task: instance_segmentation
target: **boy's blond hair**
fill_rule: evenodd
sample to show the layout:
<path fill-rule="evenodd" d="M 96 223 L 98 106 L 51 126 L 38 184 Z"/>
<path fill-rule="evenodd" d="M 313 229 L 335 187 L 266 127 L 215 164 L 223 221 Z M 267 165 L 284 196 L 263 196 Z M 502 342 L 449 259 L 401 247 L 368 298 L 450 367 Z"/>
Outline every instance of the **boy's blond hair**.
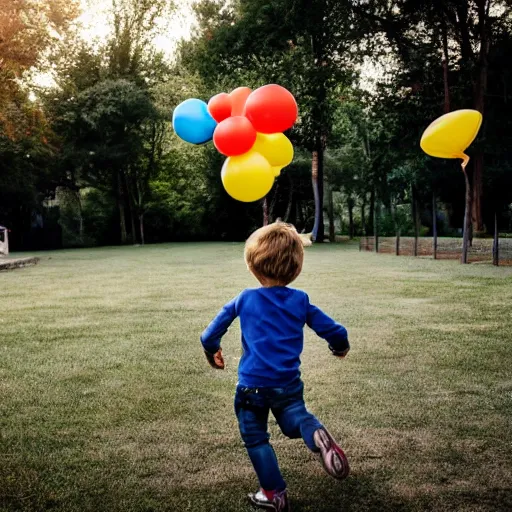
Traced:
<path fill-rule="evenodd" d="M 297 278 L 302 269 L 304 255 L 303 242 L 293 225 L 281 222 L 277 222 L 263 227 L 255 231 L 246 242 L 244 255 L 246 263 L 249 269 L 262 284 L 272 284 L 286 286 Z"/>

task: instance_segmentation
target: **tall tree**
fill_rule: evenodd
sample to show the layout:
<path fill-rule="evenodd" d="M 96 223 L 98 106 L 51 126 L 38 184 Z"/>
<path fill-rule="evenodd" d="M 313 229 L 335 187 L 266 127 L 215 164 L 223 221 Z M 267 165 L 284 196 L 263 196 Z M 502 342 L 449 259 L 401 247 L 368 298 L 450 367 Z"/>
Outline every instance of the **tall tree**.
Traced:
<path fill-rule="evenodd" d="M 116 80 L 103 80 L 79 93 L 68 105 L 58 121 L 62 131 L 69 137 L 68 141 L 73 147 L 80 148 L 83 156 L 81 171 L 84 182 L 99 189 L 112 193 L 116 200 L 119 216 L 121 243 L 126 243 L 128 230 L 126 216 L 132 190 L 130 185 L 140 189 L 138 201 L 141 205 L 141 181 L 145 175 L 140 166 L 153 164 L 141 163 L 144 150 L 147 123 L 151 123 L 157 116 L 156 110 L 147 91 L 133 83 L 122 79 Z M 132 239 L 136 233 L 132 230 Z M 127 178 L 130 174 L 132 181 Z M 76 151 L 71 152 L 76 156 Z"/>
<path fill-rule="evenodd" d="M 371 0 L 357 7 L 359 13 L 365 17 L 374 30 L 385 33 L 390 43 L 398 50 L 398 54 L 404 65 L 410 69 L 417 68 L 419 77 L 424 63 L 418 57 L 423 48 L 430 47 L 442 62 L 443 68 L 444 109 L 439 108 L 439 115 L 448 108 L 466 108 L 471 107 L 485 114 L 489 69 L 489 51 L 502 30 L 503 24 L 510 20 L 511 10 L 509 3 L 505 0 L 423 0 L 419 1 L 411 0 L 399 1 Z M 472 160 L 471 167 L 467 170 L 471 189 L 466 196 L 472 205 L 471 217 L 474 231 L 483 231 L 483 220 L 484 148 L 477 144 Z M 458 80 L 453 86 L 457 88 L 456 98 L 450 98 L 449 72 L 457 72 Z M 484 116 L 483 136 L 484 138 L 489 124 Z"/>
<path fill-rule="evenodd" d="M 20 85 L 19 80 L 25 71 L 34 66 L 50 47 L 58 42 L 59 38 L 67 29 L 70 23 L 78 14 L 78 3 L 74 0 L 0 0 L 0 128 L 5 129 L 8 135 L 12 135 L 15 128 L 15 123 L 11 117 L 16 117 L 15 111 L 17 104 L 16 99 Z"/>
<path fill-rule="evenodd" d="M 324 233 L 323 210 L 323 173 L 324 153 L 332 126 L 334 111 L 339 100 L 338 96 L 339 88 L 353 79 L 354 45 L 357 41 L 356 21 L 352 15 L 352 3 L 348 1 L 320 0 L 311 1 L 297 0 L 242 0 L 231 9 L 222 10 L 222 3 L 204 0 L 198 6 L 200 30 L 195 39 L 183 47 L 184 62 L 201 73 L 205 80 L 215 83 L 220 75 L 234 78 L 245 77 L 247 85 L 255 87 L 266 82 L 277 82 L 290 89 L 299 101 L 300 120 L 291 135 L 298 145 L 310 151 L 312 155 L 312 177 L 315 200 L 315 222 L 312 235 L 317 242 L 323 241 Z"/>
<path fill-rule="evenodd" d="M 108 77 L 113 78 L 123 78 L 137 81 L 142 85 L 151 86 L 162 77 L 162 67 L 166 67 L 162 54 L 154 47 L 154 39 L 162 29 L 159 23 L 174 10 L 174 3 L 167 0 L 111 0 L 110 16 L 112 33 L 107 43 L 106 54 L 108 61 Z"/>

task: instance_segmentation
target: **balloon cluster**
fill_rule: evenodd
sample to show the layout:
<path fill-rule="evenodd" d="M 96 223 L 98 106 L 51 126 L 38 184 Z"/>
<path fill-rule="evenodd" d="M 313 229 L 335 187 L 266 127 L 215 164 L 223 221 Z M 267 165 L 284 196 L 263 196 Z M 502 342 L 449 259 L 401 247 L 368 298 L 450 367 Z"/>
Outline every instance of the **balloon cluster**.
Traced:
<path fill-rule="evenodd" d="M 212 97 L 207 104 L 200 99 L 189 99 L 177 106 L 173 114 L 173 127 L 177 135 L 188 143 L 202 144 L 212 140 L 218 151 L 228 157 L 222 167 L 221 176 L 223 185 L 228 194 L 239 201 L 250 202 L 263 198 L 271 189 L 282 168 L 290 164 L 293 159 L 293 148 L 291 142 L 282 132 L 292 127 L 297 118 L 298 112 L 297 104 L 292 94 L 284 88 L 275 84 L 270 84 L 252 91 L 247 87 L 237 88 L 229 94 L 221 93 Z"/>

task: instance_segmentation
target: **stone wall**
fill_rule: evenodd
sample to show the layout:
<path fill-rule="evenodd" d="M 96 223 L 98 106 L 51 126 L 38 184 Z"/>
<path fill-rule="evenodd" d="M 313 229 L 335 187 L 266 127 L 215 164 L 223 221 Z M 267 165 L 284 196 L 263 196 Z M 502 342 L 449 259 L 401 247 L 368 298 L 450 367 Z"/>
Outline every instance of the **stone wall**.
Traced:
<path fill-rule="evenodd" d="M 41 260 L 36 257 L 27 257 L 25 258 L 0 258 L 0 271 L 5 270 L 10 270 L 20 268 L 37 264 Z"/>

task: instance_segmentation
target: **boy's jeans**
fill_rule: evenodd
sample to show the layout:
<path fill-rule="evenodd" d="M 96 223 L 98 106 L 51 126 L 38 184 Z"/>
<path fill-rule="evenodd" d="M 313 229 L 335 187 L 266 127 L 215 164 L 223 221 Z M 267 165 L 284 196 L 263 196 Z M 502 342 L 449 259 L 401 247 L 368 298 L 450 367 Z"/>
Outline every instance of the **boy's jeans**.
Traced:
<path fill-rule="evenodd" d="M 248 388 L 238 385 L 235 396 L 235 410 L 239 424 L 241 436 L 257 475 L 262 488 L 266 490 L 283 490 L 287 487 L 280 471 L 275 453 L 269 442 L 270 436 L 267 430 L 269 410 L 271 410 L 284 435 L 290 438 L 298 438 L 302 437 L 306 445 L 313 451 L 319 451 L 314 442 L 313 433 L 322 426 L 317 418 L 306 410 L 303 395 L 303 382 L 298 379 L 284 388 Z"/>

